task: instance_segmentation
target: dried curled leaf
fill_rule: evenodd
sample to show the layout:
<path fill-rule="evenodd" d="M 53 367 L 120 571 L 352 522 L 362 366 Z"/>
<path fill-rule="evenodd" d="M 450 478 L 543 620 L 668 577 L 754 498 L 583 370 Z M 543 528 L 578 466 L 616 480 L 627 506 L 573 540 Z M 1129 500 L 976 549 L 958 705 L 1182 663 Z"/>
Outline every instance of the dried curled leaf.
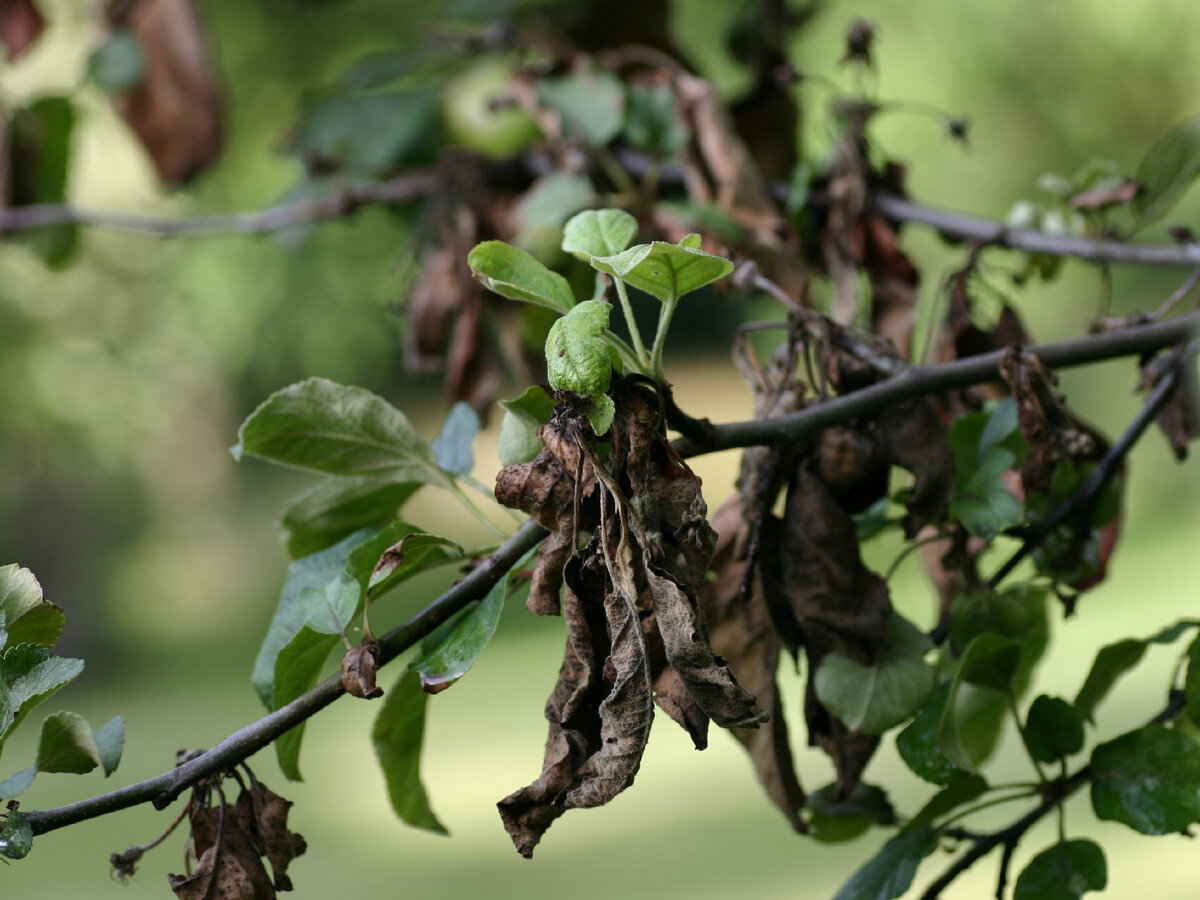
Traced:
<path fill-rule="evenodd" d="M 118 99 L 118 109 L 146 148 L 161 179 L 171 185 L 185 184 L 218 157 L 222 144 L 221 103 L 205 39 L 192 0 L 141 0 L 132 4 L 110 4 L 109 24 L 127 28 L 136 36 L 145 54 L 145 73 L 138 85 Z"/>
<path fill-rule="evenodd" d="M 1165 405 L 1156 416 L 1155 420 L 1162 431 L 1177 459 L 1181 461 L 1186 459 L 1188 452 L 1187 444 L 1200 436 L 1200 377 L 1194 359 L 1181 362 L 1178 379 Z M 1142 383 L 1145 388 L 1152 389 L 1163 375 L 1157 360 L 1143 367 Z"/>
<path fill-rule="evenodd" d="M 376 685 L 376 673 L 380 649 L 379 644 L 373 639 L 367 638 L 358 646 L 350 648 L 344 653 L 341 661 L 342 683 L 348 694 L 363 699 L 375 699 L 383 695 L 383 690 Z"/>
<path fill-rule="evenodd" d="M 623 597 L 611 590 L 598 559 L 598 538 L 587 562 L 575 557 L 567 565 L 563 607 L 568 633 L 566 652 L 556 687 L 544 710 L 550 726 L 542 775 L 533 784 L 510 795 L 498 804 L 502 820 L 519 853 L 528 858 L 551 823 L 569 809 L 604 805 L 634 780 L 648 736 L 653 712 L 645 642 L 635 613 Z"/>

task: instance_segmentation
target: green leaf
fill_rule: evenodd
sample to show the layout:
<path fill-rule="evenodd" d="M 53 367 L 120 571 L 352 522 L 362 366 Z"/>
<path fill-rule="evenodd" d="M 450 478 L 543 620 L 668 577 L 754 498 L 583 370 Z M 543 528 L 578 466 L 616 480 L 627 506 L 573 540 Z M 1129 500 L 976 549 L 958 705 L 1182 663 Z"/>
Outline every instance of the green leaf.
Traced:
<path fill-rule="evenodd" d="M 398 481 L 386 475 L 365 475 L 361 476 L 329 476 L 287 502 L 282 510 L 281 523 L 288 533 L 287 550 L 294 560 L 326 549 L 359 529 L 380 527 L 394 519 L 403 505 L 422 485 L 418 483 Z"/>
<path fill-rule="evenodd" d="M 1187 715 L 1193 723 L 1200 725 L 1200 637 L 1197 637 L 1190 646 L 1187 653 L 1188 663 L 1184 685 Z"/>
<path fill-rule="evenodd" d="M 449 630 L 427 649 L 423 644 L 420 658 L 412 663 L 411 667 L 419 676 L 421 690 L 431 694 L 439 693 L 452 685 L 469 670 L 494 634 L 505 602 L 508 584 L 506 579 L 500 579 L 483 599 L 454 620 Z"/>
<path fill-rule="evenodd" d="M 517 229 L 514 243 L 531 252 L 536 258 L 552 263 L 559 255 L 564 224 L 573 214 L 594 204 L 596 200 L 595 188 L 589 178 L 584 175 L 555 171 L 537 179 L 518 201 L 510 217 Z"/>
<path fill-rule="evenodd" d="M 719 280 L 732 272 L 733 262 L 705 252 L 697 248 L 657 241 L 650 244 L 636 245 L 621 253 L 605 257 L 593 257 L 590 262 L 593 268 L 623 280 L 628 284 L 653 296 L 663 302 L 670 302 Z"/>
<path fill-rule="evenodd" d="M 1102 891 L 1107 885 L 1106 859 L 1101 848 L 1092 841 L 1084 839 L 1058 843 L 1041 852 L 1027 865 L 1018 878 L 1014 889 L 1013 900 L 1075 900 L 1090 891 Z"/>
<path fill-rule="evenodd" d="M 1025 742 L 1031 754 L 1039 761 L 1050 763 L 1069 757 L 1082 749 L 1084 741 L 1084 717 L 1076 707 L 1060 698 L 1041 695 L 1035 699 L 1029 710 L 1024 730 Z"/>
<path fill-rule="evenodd" d="M 1200 819 L 1200 746 L 1185 735 L 1161 725 L 1150 725 L 1128 733 L 1095 748 L 1091 760 L 1093 779 L 1091 787 L 1092 804 L 1098 818 L 1120 822 L 1143 834 L 1155 835 L 1181 831 Z"/>
<path fill-rule="evenodd" d="M 623 137 L 634 148 L 666 159 L 676 154 L 690 140 L 691 132 L 680 117 L 676 104 L 675 93 L 669 85 L 648 85 L 633 84 L 627 90 Z"/>
<path fill-rule="evenodd" d="M 807 804 L 812 814 L 808 822 L 810 836 L 824 843 L 835 843 L 853 840 L 873 825 L 894 822 L 894 811 L 884 791 L 878 787 L 859 781 L 848 797 L 840 797 L 841 792 L 836 784 L 826 786 L 808 796 Z"/>
<path fill-rule="evenodd" d="M 910 822 L 908 827 L 931 827 L 938 818 L 948 814 L 960 806 L 976 799 L 984 794 L 989 789 L 986 780 L 977 774 L 970 774 L 956 769 L 954 774 L 949 778 L 945 787 L 931 798 Z"/>
<path fill-rule="evenodd" d="M 332 547 L 297 560 L 289 566 L 276 611 L 259 651 L 253 670 L 252 681 L 258 695 L 268 710 L 277 709 L 275 693 L 279 654 L 302 632 L 309 612 L 301 596 L 306 589 L 322 591 L 344 571 L 352 551 L 378 533 L 371 529 L 362 529 Z"/>
<path fill-rule="evenodd" d="M 877 650 L 875 663 L 868 667 L 837 652 L 831 652 L 822 661 L 815 674 L 816 695 L 823 705 L 850 729 L 867 734 L 879 734 L 905 720 L 925 702 L 935 686 L 935 672 L 924 660 L 924 654 L 933 647 L 927 637 L 901 615 L 893 614 L 884 626 L 888 644 Z"/>
<path fill-rule="evenodd" d="M 1142 188 L 1132 201 L 1132 208 L 1138 219 L 1139 227 L 1159 219 L 1171 208 L 1182 193 L 1195 179 L 1200 170 L 1200 115 L 1180 123 L 1152 146 L 1140 163 L 1134 176 Z"/>
<path fill-rule="evenodd" d="M 1094 721 L 1095 710 L 1122 675 L 1136 666 L 1141 660 L 1149 644 L 1171 644 L 1190 629 L 1200 627 L 1200 620 L 1181 620 L 1146 639 L 1127 638 L 1102 647 L 1099 651 L 1087 676 L 1074 701 L 1075 708 L 1089 721 Z"/>
<path fill-rule="evenodd" d="M 95 732 L 94 738 L 99 755 L 99 760 L 106 777 L 110 775 L 116 770 L 122 756 L 125 736 L 125 725 L 123 717 L 116 716 Z"/>
<path fill-rule="evenodd" d="M 31 850 L 33 839 L 33 832 L 26 816 L 18 810 L 9 810 L 2 829 L 0 827 L 0 855 L 12 859 L 20 859 L 26 856 Z"/>
<path fill-rule="evenodd" d="M 527 252 L 502 241 L 486 241 L 477 245 L 468 256 L 468 264 L 477 278 L 489 289 L 507 298 L 532 303 L 565 314 L 575 305 L 575 299 L 566 278 L 549 269 Z"/>
<path fill-rule="evenodd" d="M 316 162 L 324 170 L 334 170 L 348 175 L 374 178 L 390 174 L 405 161 L 424 156 L 432 149 L 436 133 L 437 101 L 432 90 L 416 91 L 384 91 L 368 93 L 337 93 L 317 100 L 305 109 L 285 147 L 285 152 L 303 159 L 311 170 Z"/>
<path fill-rule="evenodd" d="M 33 782 L 38 771 L 37 766 L 33 765 L 17 773 L 0 783 L 0 798 L 5 800 L 17 797 L 30 787 Z"/>
<path fill-rule="evenodd" d="M 276 659 L 273 686 L 273 709 L 279 709 L 313 688 L 316 684 L 333 649 L 341 644 L 338 636 L 318 633 L 308 628 L 304 628 L 280 651 Z M 303 722 L 275 740 L 276 755 L 282 772 L 289 780 L 298 781 L 303 780 L 297 765 L 305 727 Z"/>
<path fill-rule="evenodd" d="M 410 526 L 397 523 L 403 527 L 391 526 L 370 542 L 355 550 L 351 557 L 349 567 L 369 590 L 372 599 L 379 597 L 407 579 L 432 567 L 462 559 L 464 555 L 462 547 L 453 541 L 434 535 L 416 531 Z"/>
<path fill-rule="evenodd" d="M 972 533 L 989 541 L 1005 529 L 1020 524 L 1024 516 L 1024 506 L 1002 483 L 1000 476 L 1019 462 L 1027 447 L 1018 430 L 1016 402 L 1008 397 L 986 414 L 980 413 L 960 417 L 949 429 L 948 436 L 955 462 L 956 482 L 954 495 L 948 508 L 949 515 L 960 522 Z"/>
<path fill-rule="evenodd" d="M 8 181 L 9 205 L 15 207 L 39 204 L 66 203 L 76 114 L 72 100 L 66 97 L 44 97 L 13 114 L 9 124 L 9 143 L 11 166 Z M 61 224 L 40 228 L 13 232 L 5 236 L 5 240 L 24 244 L 52 268 L 60 268 L 70 263 L 79 247 L 79 227 L 73 224 Z"/>
<path fill-rule="evenodd" d="M 896 738 L 896 746 L 903 760 L 913 772 L 926 781 L 939 785 L 948 785 L 962 770 L 949 761 L 940 748 L 939 737 L 952 686 L 952 682 L 945 682 L 932 694 L 919 714 Z"/>
<path fill-rule="evenodd" d="M 43 722 L 37 754 L 36 765 L 38 772 L 83 774 L 91 771 L 100 764 L 100 757 L 91 727 L 83 716 L 69 712 L 59 712 L 47 717 Z"/>
<path fill-rule="evenodd" d="M 920 863 L 938 845 L 938 831 L 928 828 L 918 827 L 904 830 L 884 844 L 880 851 L 853 875 L 836 894 L 834 900 L 893 900 L 905 893 L 910 886 Z"/>
<path fill-rule="evenodd" d="M 88 63 L 88 75 L 96 85 L 106 92 L 117 94 L 132 90 L 142 81 L 146 68 L 146 57 L 141 42 L 133 32 L 126 28 L 115 28 L 92 54 Z"/>
<path fill-rule="evenodd" d="M 428 695 L 421 689 L 420 678 L 414 670 L 407 669 L 386 695 L 373 727 L 372 738 L 376 754 L 384 774 L 392 806 L 401 820 L 412 826 L 442 834 L 448 833 L 431 809 L 426 791 L 420 779 L 420 762 L 425 724 L 425 713 Z"/>
<path fill-rule="evenodd" d="M 396 480 L 449 486 L 452 480 L 439 468 L 429 444 L 420 437 L 401 411 L 366 389 L 343 385 L 321 378 L 310 378 L 275 392 L 248 417 L 239 430 L 239 442 L 231 449 L 236 460 L 247 454 L 282 465 L 340 475 L 384 474 Z"/>
<path fill-rule="evenodd" d="M 76 677 L 84 668 L 83 660 L 58 657 L 45 647 L 33 644 L 21 644 L 10 648 L 0 658 L 0 682 L 5 690 L 0 693 L 0 748 L 7 737 L 33 708 Z"/>
<path fill-rule="evenodd" d="M 498 454 L 502 465 L 507 466 L 531 461 L 542 451 L 543 445 L 537 433 L 540 426 L 548 422 L 553 414 L 555 402 L 542 386 L 529 387 L 520 397 L 513 400 L 502 400 L 498 404 L 506 410 L 498 438 Z"/>
<path fill-rule="evenodd" d="M 960 706 L 960 696 L 965 685 L 971 684 L 1001 693 L 1011 693 L 1013 680 L 1021 660 L 1022 643 L 990 632 L 979 635 L 969 644 L 964 652 L 951 685 L 939 733 L 939 747 L 951 764 L 967 771 L 974 771 L 985 755 L 964 739 L 966 708 Z"/>
<path fill-rule="evenodd" d="M 7 633 L 6 638 L 0 641 L 0 652 L 22 643 L 37 644 L 49 648 L 58 640 L 65 622 L 65 615 L 60 608 L 44 599 L 41 587 L 33 573 L 14 563 L 0 567 L 0 613 L 3 617 L 3 628 Z"/>
<path fill-rule="evenodd" d="M 480 426 L 479 416 L 467 403 L 460 401 L 453 405 L 439 432 L 432 441 L 431 446 L 438 466 L 445 472 L 456 475 L 469 475 L 474 467 L 472 446 Z"/>
<path fill-rule="evenodd" d="M 637 234 L 638 228 L 637 221 L 633 216 L 621 209 L 604 209 L 600 210 L 586 210 L 575 215 L 564 225 L 562 250 L 586 261 L 593 257 L 611 257 L 624 251 Z"/>
<path fill-rule="evenodd" d="M 545 349 L 549 384 L 556 390 L 573 392 L 593 398 L 603 395 L 609 388 L 612 372 L 612 364 L 608 344 L 602 336 L 608 327 L 612 306 L 604 301 L 588 300 L 577 305 L 568 313 L 553 323 L 548 334 Z"/>
<path fill-rule="evenodd" d="M 594 148 L 606 145 L 620 132 L 624 119 L 624 88 L 622 82 L 612 74 L 602 69 L 590 69 L 559 77 L 542 79 L 536 83 L 539 103 L 558 111 L 562 118 L 564 132 L 568 135 L 577 135 Z"/>

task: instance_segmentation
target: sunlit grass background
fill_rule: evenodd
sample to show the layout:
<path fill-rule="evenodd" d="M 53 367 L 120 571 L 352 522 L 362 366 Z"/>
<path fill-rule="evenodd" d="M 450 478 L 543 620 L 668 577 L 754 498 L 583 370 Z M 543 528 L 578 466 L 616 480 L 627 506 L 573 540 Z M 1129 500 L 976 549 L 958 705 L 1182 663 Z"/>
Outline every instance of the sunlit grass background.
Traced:
<path fill-rule="evenodd" d="M 29 565 L 69 616 L 63 651 L 87 658 L 86 674 L 45 708 L 78 710 L 96 724 L 121 713 L 129 728 L 125 759 L 113 778 L 42 776 L 22 799 L 27 807 L 51 806 L 159 773 L 180 747 L 207 747 L 262 713 L 249 686 L 249 670 L 287 564 L 273 520 L 279 503 L 306 483 L 304 477 L 228 457 L 238 421 L 269 391 L 310 374 L 363 384 L 401 404 L 429 436 L 444 413 L 435 383 L 405 383 L 398 351 L 403 323 L 390 309 L 411 272 L 403 222 L 376 209 L 292 241 L 230 237 L 174 242 L 89 230 L 79 264 L 52 275 L 19 247 L 0 245 L 0 561 Z M 553 827 L 531 863 L 517 857 L 501 827 L 493 803 L 538 775 L 545 732 L 541 711 L 562 655 L 561 621 L 534 619 L 515 603 L 471 675 L 431 701 L 424 779 L 450 839 L 405 829 L 391 814 L 369 742 L 372 707 L 344 699 L 310 724 L 301 763 L 307 782 L 286 785 L 268 752 L 251 761 L 261 778 L 297 803 L 291 819 L 311 848 L 293 867 L 298 896 L 369 895 L 475 897 L 712 897 L 736 895 L 827 897 L 887 837 L 879 831 L 851 845 L 823 846 L 796 837 L 762 797 L 740 749 L 717 732 L 703 754 L 669 721 L 659 720 L 636 785 L 606 809 L 568 814 Z M 1200 62 L 1189 46 L 1200 25 L 1200 7 L 1186 2 L 891 2 L 833 3 L 797 41 L 799 66 L 853 83 L 836 65 L 844 23 L 858 14 L 879 22 L 877 89 L 882 97 L 919 99 L 974 119 L 970 150 L 947 144 L 936 121 L 898 114 L 880 121 L 875 135 L 892 156 L 908 160 L 913 196 L 932 203 L 999 217 L 1047 171 L 1069 172 L 1096 153 L 1113 157 L 1129 171 L 1157 135 L 1200 108 Z M 407 38 L 437 7 L 362 1 L 303 6 L 276 0 L 203 2 L 229 98 L 230 145 L 223 165 L 186 195 L 164 196 L 103 98 L 76 87 L 95 32 L 90 4 L 47 2 L 56 26 L 21 65 L 0 69 L 0 97 L 11 103 L 49 90 L 74 92 L 84 111 L 71 195 L 90 206 L 177 214 L 256 208 L 273 202 L 300 177 L 296 165 L 275 155 L 304 93 L 330 81 L 362 53 Z M 1055 624 L 1059 641 L 1038 674 L 1041 689 L 1073 697 L 1099 645 L 1200 613 L 1200 463 L 1177 465 L 1158 434 L 1149 434 L 1132 456 L 1123 541 L 1108 582 L 1082 600 L 1078 618 Z M 108 880 L 107 854 L 154 838 L 169 816 L 138 808 L 39 838 L 31 857 L 0 872 L 3 896 L 164 897 L 166 871 L 181 872 L 181 836 L 149 855 L 130 886 Z M 1067 832 L 1096 839 L 1109 849 L 1111 895 L 1191 899 L 1200 871 L 1193 846 L 1181 838 L 1150 839 L 1093 819 L 1082 795 L 1068 807 Z M 667 360 L 683 406 L 718 420 L 747 417 L 750 399 L 725 356 L 688 350 L 707 317 L 686 312 Z M 1073 263 L 1054 284 L 1027 289 L 1015 297 L 1039 340 L 1076 336 L 1099 307 L 1100 281 L 1093 270 Z M 1112 436 L 1120 432 L 1139 405 L 1132 361 L 1065 373 L 1062 383 L 1074 407 Z M 1162 704 L 1172 651 L 1156 647 L 1101 710 L 1094 738 L 1105 739 L 1152 715 Z M 1128 269 L 1114 274 L 1115 310 L 1152 309 L 1186 274 Z M 410 519 L 470 545 L 490 538 L 436 493 L 426 490 L 408 508 Z M 910 812 L 931 792 L 901 766 L 889 742 L 867 773 Z M 911 228 L 904 241 L 924 273 L 925 302 L 962 251 Z M 902 567 L 892 595 L 901 610 L 923 624 L 933 615 L 931 592 L 914 558 Z M 737 455 L 697 460 L 713 509 L 731 488 Z M 723 3 L 679 2 L 698 55 Z M 807 88 L 806 152 L 818 159 L 825 141 L 819 88 Z M 994 889 L 994 858 L 957 884 L 950 897 L 988 897 Z M 36 736 L 28 727 L 7 745 L 0 777 L 27 766 Z M 431 577 L 383 614 L 399 621 L 445 586 Z M 803 782 L 816 789 L 832 776 L 823 757 L 797 746 Z M 476 477 L 488 482 L 496 469 L 495 422 L 478 446 Z M 1010 742 L 994 780 L 1026 780 L 1031 774 Z M 1016 866 L 1052 841 L 1056 824 L 1048 819 L 1017 855 Z M 888 540 L 868 549 L 871 565 L 884 569 L 900 549 Z M 710 53 L 697 57 L 729 85 L 738 77 Z M 1171 220 L 1196 223 L 1197 201 L 1189 198 Z M 790 709 L 799 710 L 800 681 L 789 676 Z M 922 872 L 929 879 L 947 857 L 935 854 Z M 996 823 L 1017 816 L 1020 806 L 998 811 Z"/>

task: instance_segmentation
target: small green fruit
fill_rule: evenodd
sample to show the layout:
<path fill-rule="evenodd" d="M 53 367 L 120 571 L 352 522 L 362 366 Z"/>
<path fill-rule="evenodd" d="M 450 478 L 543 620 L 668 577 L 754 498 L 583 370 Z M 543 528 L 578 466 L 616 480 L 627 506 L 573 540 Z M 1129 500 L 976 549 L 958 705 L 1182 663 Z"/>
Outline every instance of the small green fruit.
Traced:
<path fill-rule="evenodd" d="M 446 84 L 442 94 L 442 108 L 448 136 L 451 143 L 492 158 L 503 158 L 520 152 L 541 134 L 531 115 L 518 106 L 502 102 L 508 97 L 513 68 L 511 62 L 504 56 L 488 56 L 476 61 Z"/>

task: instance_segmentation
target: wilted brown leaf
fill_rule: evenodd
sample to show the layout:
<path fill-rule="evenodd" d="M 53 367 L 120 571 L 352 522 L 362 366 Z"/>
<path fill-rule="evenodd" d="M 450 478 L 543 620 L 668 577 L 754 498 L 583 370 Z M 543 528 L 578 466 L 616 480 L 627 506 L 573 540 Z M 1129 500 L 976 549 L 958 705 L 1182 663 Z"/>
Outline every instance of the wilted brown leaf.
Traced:
<path fill-rule="evenodd" d="M 198 803 L 194 797 L 190 818 L 192 851 L 198 861 L 196 869 L 188 876 L 168 875 L 169 882 L 176 895 L 184 900 L 274 900 L 276 893 L 255 845 L 255 837 L 245 829 L 234 808 L 223 805 L 212 807 Z"/>
<path fill-rule="evenodd" d="M 109 25 L 126 27 L 139 39 L 145 54 L 145 74 L 137 86 L 117 99 L 118 110 L 145 146 L 162 181 L 172 185 L 184 185 L 215 160 L 221 151 L 222 134 L 220 93 L 212 70 L 207 44 L 192 0 L 138 0 L 132 3 L 109 3 Z"/>
<path fill-rule="evenodd" d="M 795 830 L 802 832 L 808 830 L 799 812 L 806 802 L 806 795 L 796 775 L 782 703 L 776 681 L 780 644 L 763 601 L 761 587 L 757 582 L 744 603 L 737 597 L 746 562 L 737 558 L 738 533 L 744 526 L 740 511 L 740 500 L 735 494 L 714 515 L 713 524 L 719 535 L 712 566 L 717 579 L 702 586 L 701 593 L 712 632 L 712 649 L 725 658 L 738 679 L 769 713 L 770 719 L 759 728 L 732 728 L 733 734 L 749 752 L 758 778 L 769 798 L 782 812 Z"/>
<path fill-rule="evenodd" d="M 1186 459 L 1188 452 L 1187 443 L 1200 437 L 1200 379 L 1194 359 L 1181 362 L 1178 381 L 1165 405 L 1157 415 L 1155 419 L 1179 461 Z M 1152 363 L 1143 368 L 1143 387 L 1150 390 L 1157 384 L 1161 374 Z"/>
<path fill-rule="evenodd" d="M 564 615 L 568 631 L 567 646 L 557 685 L 545 709 L 550 726 L 542 775 L 536 782 L 499 802 L 502 820 L 519 853 L 528 858 L 551 823 L 568 809 L 602 806 L 631 784 L 640 764 L 653 716 L 650 677 L 645 641 L 634 609 L 607 581 L 598 536 L 590 543 L 587 558 L 572 557 L 565 571 Z"/>
<path fill-rule="evenodd" d="M 254 836 L 256 848 L 266 857 L 272 868 L 275 890 L 288 891 L 293 889 L 292 882 L 286 871 L 291 861 L 305 853 L 307 848 L 306 840 L 299 834 L 288 830 L 287 819 L 292 803 L 276 794 L 251 775 L 251 788 L 240 793 L 236 806 L 239 824 L 243 831 Z"/>
<path fill-rule="evenodd" d="M 0 41 L 5 47 L 9 63 L 15 60 L 43 33 L 44 20 L 34 0 L 0 0 Z"/>
<path fill-rule="evenodd" d="M 938 521 L 942 516 L 953 492 L 955 481 L 954 460 L 945 429 L 935 404 L 929 397 L 920 397 L 887 407 L 880 414 L 876 424 L 875 434 L 880 443 L 880 453 L 887 461 L 912 473 L 914 482 L 906 504 L 907 512 L 902 523 L 906 537 L 911 540 L 927 525 Z"/>
<path fill-rule="evenodd" d="M 341 660 L 342 678 L 343 687 L 350 695 L 363 699 L 374 699 L 383 695 L 383 690 L 376 685 L 376 672 L 380 649 L 379 644 L 371 638 L 365 638 L 360 645 L 347 649 Z"/>

